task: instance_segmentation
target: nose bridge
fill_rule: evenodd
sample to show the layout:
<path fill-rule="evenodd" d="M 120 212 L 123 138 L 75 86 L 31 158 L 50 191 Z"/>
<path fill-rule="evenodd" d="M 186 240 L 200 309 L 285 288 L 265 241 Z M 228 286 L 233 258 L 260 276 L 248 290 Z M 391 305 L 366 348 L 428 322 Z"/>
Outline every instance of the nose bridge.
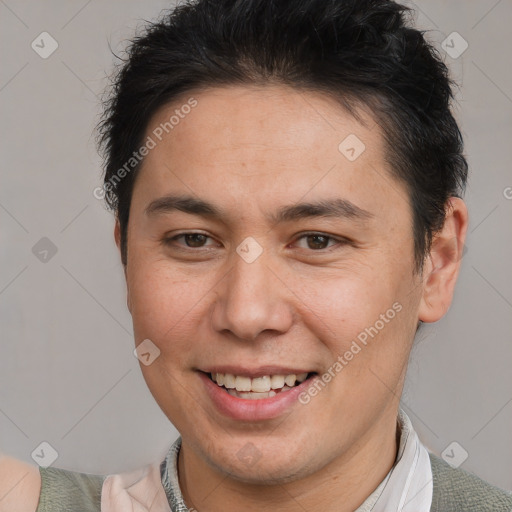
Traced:
<path fill-rule="evenodd" d="M 269 254 L 262 250 L 257 249 L 249 240 L 248 245 L 240 244 L 232 258 L 232 266 L 218 294 L 212 318 L 214 328 L 219 331 L 229 330 L 238 338 L 246 340 L 255 340 L 261 332 L 268 330 L 280 333 L 284 332 L 290 328 L 292 321 L 292 314 L 282 284 L 274 274 L 273 265 Z"/>

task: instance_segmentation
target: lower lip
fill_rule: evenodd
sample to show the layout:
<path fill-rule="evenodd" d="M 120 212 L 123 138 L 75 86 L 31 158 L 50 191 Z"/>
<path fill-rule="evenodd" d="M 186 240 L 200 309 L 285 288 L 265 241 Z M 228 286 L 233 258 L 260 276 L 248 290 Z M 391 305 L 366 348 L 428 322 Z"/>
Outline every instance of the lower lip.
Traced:
<path fill-rule="evenodd" d="M 298 397 L 311 383 L 314 377 L 309 378 L 300 384 L 287 391 L 277 393 L 274 397 L 251 400 L 235 397 L 229 394 L 225 389 L 220 387 L 214 382 L 203 372 L 199 372 L 200 377 L 205 385 L 207 393 L 219 411 L 225 415 L 233 419 L 245 421 L 257 421 L 273 419 L 280 416 L 298 402 Z"/>

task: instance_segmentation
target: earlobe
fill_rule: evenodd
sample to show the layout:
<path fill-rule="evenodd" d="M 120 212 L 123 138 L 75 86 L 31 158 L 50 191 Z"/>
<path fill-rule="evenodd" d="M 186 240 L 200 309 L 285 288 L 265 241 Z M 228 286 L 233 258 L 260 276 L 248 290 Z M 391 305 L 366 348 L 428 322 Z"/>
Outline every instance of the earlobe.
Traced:
<path fill-rule="evenodd" d="M 119 220 L 120 219 L 116 218 L 114 230 L 114 237 L 116 245 L 117 246 L 120 251 L 121 249 L 121 233 Z"/>
<path fill-rule="evenodd" d="M 468 215 L 466 205 L 460 198 L 453 197 L 448 200 L 445 221 L 443 227 L 433 238 L 430 252 L 425 261 L 423 273 L 423 293 L 419 310 L 419 320 L 423 322 L 435 322 L 442 318 L 449 309 L 453 296 L 456 281 L 464 252 L 464 245 L 468 222 Z"/>

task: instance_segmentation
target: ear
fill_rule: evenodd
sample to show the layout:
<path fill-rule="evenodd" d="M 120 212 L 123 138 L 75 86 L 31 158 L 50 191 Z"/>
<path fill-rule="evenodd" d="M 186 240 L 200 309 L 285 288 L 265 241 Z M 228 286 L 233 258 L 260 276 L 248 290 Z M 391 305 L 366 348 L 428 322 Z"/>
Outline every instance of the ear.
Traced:
<path fill-rule="evenodd" d="M 117 248 L 118 246 L 119 251 L 121 251 L 121 232 L 119 220 L 116 216 L 114 231 L 114 237 Z"/>
<path fill-rule="evenodd" d="M 124 261 L 123 262 L 121 243 L 121 229 L 119 219 L 116 217 L 115 225 L 114 230 L 114 236 L 115 242 L 120 254 L 122 263 L 123 263 L 125 274 L 125 278 L 126 276 L 126 265 Z"/>
<path fill-rule="evenodd" d="M 116 216 L 114 231 L 114 237 L 116 245 L 121 255 L 121 230 L 119 220 Z M 131 314 L 131 305 L 130 294 L 127 277 L 127 270 L 126 265 L 123 264 L 125 278 L 127 285 L 127 306 Z M 122 261 L 122 255 L 121 258 Z"/>
<path fill-rule="evenodd" d="M 459 271 L 464 249 L 464 245 L 468 223 L 468 215 L 466 206 L 461 198 L 451 197 L 448 201 L 446 207 L 446 217 L 442 228 L 433 238 L 430 252 L 424 262 L 423 277 L 423 292 L 419 310 L 419 320 L 426 322 L 435 322 L 442 318 L 448 310 L 452 301 L 455 284 Z"/>

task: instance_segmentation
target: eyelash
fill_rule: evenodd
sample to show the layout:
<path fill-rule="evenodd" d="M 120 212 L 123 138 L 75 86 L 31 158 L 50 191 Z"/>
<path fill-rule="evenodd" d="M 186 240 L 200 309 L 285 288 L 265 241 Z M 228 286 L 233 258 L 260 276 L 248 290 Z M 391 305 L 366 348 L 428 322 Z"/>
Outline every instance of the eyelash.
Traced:
<path fill-rule="evenodd" d="M 330 235 L 320 232 L 312 232 L 305 232 L 295 239 L 294 243 L 302 239 L 304 239 L 310 236 L 317 236 L 327 238 L 328 242 L 332 241 L 336 244 L 322 249 L 305 249 L 315 253 L 325 252 L 330 252 L 340 245 L 346 245 L 350 242 L 346 239 L 336 238 Z M 214 239 L 202 232 L 185 232 L 174 236 L 165 238 L 162 241 L 165 246 L 172 246 L 175 241 L 188 235 L 202 235 L 209 239 Z M 184 251 L 207 250 L 210 248 L 208 247 L 200 247 L 196 248 L 183 246 L 177 249 Z"/>

